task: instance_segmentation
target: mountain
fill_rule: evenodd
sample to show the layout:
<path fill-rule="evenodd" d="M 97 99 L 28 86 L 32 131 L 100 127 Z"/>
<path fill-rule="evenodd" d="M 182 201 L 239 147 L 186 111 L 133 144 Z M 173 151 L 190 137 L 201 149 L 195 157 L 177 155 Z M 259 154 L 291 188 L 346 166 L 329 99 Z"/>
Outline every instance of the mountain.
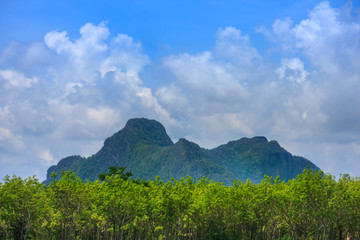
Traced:
<path fill-rule="evenodd" d="M 92 181 L 97 179 L 99 173 L 106 173 L 109 166 L 126 166 L 128 171 L 132 172 L 134 178 L 153 179 L 157 176 L 166 181 L 173 177 L 177 179 L 189 175 L 195 179 L 199 179 L 204 176 L 215 181 L 221 181 L 228 185 L 232 184 L 234 179 L 244 180 L 249 179 L 253 182 L 260 182 L 264 174 L 275 177 L 279 175 L 282 180 L 287 180 L 295 177 L 309 165 L 313 170 L 319 168 L 303 157 L 294 156 L 283 148 L 275 141 L 268 141 L 265 137 L 243 138 L 233 141 L 210 150 L 202 148 L 198 145 L 183 138 L 179 139 L 174 145 L 162 124 L 156 121 L 143 118 L 136 118 L 128 121 L 123 129 L 106 139 L 102 148 L 93 156 L 86 158 L 79 156 L 70 156 L 60 160 L 58 164 L 48 168 L 47 177 L 44 183 L 48 185 L 51 181 L 50 172 L 59 173 L 63 170 L 73 170 L 79 177 Z"/>

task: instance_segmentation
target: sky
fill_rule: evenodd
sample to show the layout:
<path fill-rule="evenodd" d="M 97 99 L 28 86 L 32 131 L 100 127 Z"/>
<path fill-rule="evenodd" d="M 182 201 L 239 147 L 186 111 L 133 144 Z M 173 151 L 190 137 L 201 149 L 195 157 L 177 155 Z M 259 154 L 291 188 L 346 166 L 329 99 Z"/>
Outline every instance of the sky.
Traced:
<path fill-rule="evenodd" d="M 174 143 L 180 138 L 185 138 L 209 149 L 243 137 L 265 136 L 270 140 L 277 140 L 281 146 L 293 154 L 309 159 L 324 171 L 337 177 L 345 173 L 360 178 L 360 1 L 332 1 L 300 0 L 289 1 L 247 0 L 168 1 L 162 0 L 104 1 L 0 0 L 0 179 L 7 174 L 25 177 L 36 175 L 40 180 L 45 180 L 47 169 L 64 157 L 72 155 L 90 156 L 100 149 L 105 139 L 123 128 L 129 118 L 144 117 L 161 121 Z"/>

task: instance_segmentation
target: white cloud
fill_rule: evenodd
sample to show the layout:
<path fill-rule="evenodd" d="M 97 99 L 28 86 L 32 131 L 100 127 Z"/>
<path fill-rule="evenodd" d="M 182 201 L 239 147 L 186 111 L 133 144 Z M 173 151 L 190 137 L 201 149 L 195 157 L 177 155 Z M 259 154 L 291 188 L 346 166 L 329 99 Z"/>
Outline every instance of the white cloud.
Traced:
<path fill-rule="evenodd" d="M 142 82 L 140 78 L 136 72 L 132 71 L 126 72 L 122 72 L 121 70 L 117 70 L 115 74 L 114 82 L 120 85 L 124 86 L 128 86 L 135 87 L 142 84 Z"/>
<path fill-rule="evenodd" d="M 159 102 L 161 102 L 162 106 L 166 109 L 171 109 L 171 115 L 175 117 L 175 118 L 179 120 L 183 118 L 183 116 L 188 116 L 192 114 L 191 109 L 191 108 L 187 107 L 191 105 L 190 101 L 191 101 L 186 95 L 181 88 L 173 84 L 173 85 L 168 86 L 164 86 L 160 88 L 156 91 L 155 95 Z"/>
<path fill-rule="evenodd" d="M 10 69 L 13 71 L 18 71 L 25 75 L 35 75 L 38 71 L 42 71 L 44 67 L 49 65 L 51 61 L 51 51 L 46 47 L 44 43 L 40 42 L 34 42 L 26 44 L 22 44 L 16 41 L 11 41 L 5 48 L 0 51 L 0 64 L 2 67 L 2 69 Z"/>
<path fill-rule="evenodd" d="M 246 68 L 251 68 L 254 61 L 262 60 L 255 47 L 251 46 L 249 36 L 247 35 L 243 35 L 240 30 L 233 27 L 227 27 L 223 29 L 221 27 L 216 34 L 216 39 L 215 52 L 218 57 L 223 57 L 230 60 L 239 67 Z"/>
<path fill-rule="evenodd" d="M 40 151 L 38 155 L 40 158 L 50 163 L 53 163 L 55 159 L 54 158 L 51 153 L 50 149 L 47 149 Z"/>
<path fill-rule="evenodd" d="M 105 59 L 101 64 L 100 69 L 102 76 L 105 76 L 106 73 L 118 70 L 129 72 L 138 72 L 146 65 L 150 63 L 148 56 L 142 53 L 141 43 L 137 42 L 134 42 L 133 38 L 132 38 L 127 35 L 123 34 L 119 34 L 112 42 L 110 56 Z"/>
<path fill-rule="evenodd" d="M 2 107 L 4 108 L 0 107 L 0 120 L 1 118 L 0 127 L 9 127 L 14 123 L 15 119 L 15 117 L 10 110 L 10 108 L 11 107 L 7 106 Z"/>
<path fill-rule="evenodd" d="M 0 128 L 0 150 L 8 152 L 19 151 L 23 149 L 24 149 L 24 143 L 22 140 L 21 136 L 18 136 L 14 134 L 8 129 L 1 127 Z"/>
<path fill-rule="evenodd" d="M 300 83 L 304 82 L 309 74 L 304 68 L 304 65 L 302 61 L 298 58 L 292 58 L 290 59 L 286 58 L 281 60 L 281 65 L 276 71 L 279 75 L 280 79 L 285 79 L 292 82 Z"/>
<path fill-rule="evenodd" d="M 89 154 L 96 152 L 105 138 L 122 128 L 128 119 L 134 117 L 145 117 L 157 119 L 163 123 L 172 138 L 186 137 L 205 147 L 214 147 L 221 143 L 245 136 L 263 135 L 279 141 L 281 145 L 295 154 L 308 157 L 327 171 L 350 168 L 358 157 L 360 111 L 359 99 L 360 85 L 360 25 L 359 20 L 344 10 L 333 8 L 327 2 L 323 2 L 310 11 L 308 17 L 296 23 L 289 18 L 275 20 L 270 29 L 259 28 L 274 43 L 280 57 L 279 61 L 261 55 L 251 43 L 250 36 L 233 27 L 219 28 L 215 35 L 215 43 L 213 48 L 193 54 L 187 53 L 165 56 L 161 66 L 172 75 L 173 79 L 156 89 L 146 86 L 140 77 L 142 69 L 151 63 L 149 57 L 143 52 L 141 43 L 124 34 L 112 35 L 104 22 L 97 25 L 88 23 L 81 27 L 79 39 L 72 39 L 66 31 L 54 31 L 47 34 L 42 43 L 22 44 L 13 42 L 0 53 L 0 89 L 1 93 L 0 112 L 0 157 L 3 165 L 10 167 L 9 161 L 25 167 L 23 158 L 32 155 L 34 165 L 41 167 L 42 179 L 50 162 L 72 154 Z M 23 52 L 27 52 L 26 62 L 20 60 Z M 339 161 L 342 152 L 346 152 L 344 161 Z M 5 170 L 0 170 L 0 175 L 6 174 Z M 11 149 L 11 155 L 4 150 Z"/>
<path fill-rule="evenodd" d="M 170 56 L 164 59 L 163 65 L 173 73 L 176 79 L 170 86 L 163 86 L 157 90 L 156 96 L 161 105 L 166 107 L 167 111 L 186 127 L 173 131 L 176 136 L 183 137 L 184 135 L 193 140 L 197 140 L 207 147 L 212 147 L 224 140 L 225 141 L 254 133 L 253 129 L 254 125 L 254 105 L 253 101 L 257 94 L 252 87 L 256 81 L 260 81 L 263 73 L 263 61 L 255 48 L 251 46 L 249 37 L 243 34 L 237 29 L 230 26 L 224 29 L 220 28 L 216 34 L 216 43 L 213 51 L 207 51 L 195 54 L 184 53 Z"/>
<path fill-rule="evenodd" d="M 107 45 L 102 42 L 107 39 L 109 35 L 109 31 L 105 24 L 101 22 L 97 27 L 91 23 L 88 23 L 83 26 L 80 29 L 81 38 L 80 38 L 74 42 L 71 42 L 68 36 L 66 31 L 59 32 L 55 31 L 50 32 L 45 36 L 44 40 L 47 46 L 55 51 L 59 54 L 64 53 L 71 55 L 75 58 L 75 62 L 80 62 L 82 57 L 89 53 L 88 50 L 91 50 L 90 53 L 95 52 L 103 52 L 107 50 Z"/>
<path fill-rule="evenodd" d="M 164 60 L 164 65 L 171 70 L 183 87 L 190 91 L 196 91 L 198 95 L 203 97 L 208 101 L 215 101 L 226 102 L 243 99 L 248 97 L 249 93 L 245 92 L 241 80 L 237 76 L 235 77 L 232 70 L 233 66 L 226 66 L 228 65 L 217 61 L 210 52 L 205 52 L 194 56 L 187 54 L 182 54 L 178 56 L 172 56 Z"/>
<path fill-rule="evenodd" d="M 28 88 L 30 87 L 34 84 L 38 82 L 38 78 L 34 77 L 32 78 L 28 78 L 24 76 L 25 75 L 20 72 L 18 72 L 11 70 L 0 70 L 0 82 L 1 80 L 6 82 L 5 87 L 6 88 L 11 88 L 15 87 L 16 88 Z"/>
<path fill-rule="evenodd" d="M 291 45 L 291 48 L 298 51 L 310 60 L 313 66 L 328 74 L 340 76 L 346 71 L 348 73 L 356 73 L 358 76 L 360 72 L 360 61 L 357 60 L 360 53 L 360 24 L 357 18 L 352 20 L 350 12 L 344 12 L 340 9 L 332 8 L 328 2 L 322 2 L 309 12 L 309 18 L 305 19 L 294 25 L 291 19 L 287 18 L 283 20 L 276 20 L 272 27 L 272 32 L 262 29 L 272 40 L 280 43 L 286 51 Z M 347 11 L 351 11 L 350 7 Z"/>
<path fill-rule="evenodd" d="M 54 161 L 71 154 L 83 154 L 90 155 L 96 152 L 104 139 L 120 129 L 130 117 L 145 117 L 154 118 L 168 124 L 174 124 L 174 121 L 153 95 L 151 89 L 145 86 L 140 78 L 139 73 L 145 65 L 150 63 L 148 56 L 142 52 L 141 43 L 124 34 L 119 34 L 111 39 L 109 30 L 103 22 L 97 25 L 88 23 L 80 28 L 80 37 L 72 40 L 66 31 L 52 31 L 45 35 L 43 43 L 22 44 L 13 42 L 0 53 L 0 89 L 1 93 L 0 110 L 0 158 L 2 165 L 7 167 L 0 171 L 0 176 L 11 172 L 11 162 L 19 167 L 28 165 L 22 159 L 29 154 L 35 165 L 42 169 L 40 178 L 44 177 L 47 168 Z M 35 169 L 32 167 L 27 170 L 23 168 L 24 176 L 33 174 L 28 172 Z M 19 60 L 25 56 L 26 60 Z M 31 59 L 35 62 L 30 65 Z M 11 156 L 6 151 L 12 152 Z"/>
<path fill-rule="evenodd" d="M 68 51 L 73 48 L 73 44 L 69 41 L 69 38 L 66 31 L 59 32 L 55 31 L 53 31 L 45 35 L 44 39 L 47 46 L 52 49 L 56 51 L 57 54 L 60 54 L 65 51 Z"/>
<path fill-rule="evenodd" d="M 99 69 L 102 60 L 106 55 L 108 48 L 106 41 L 109 35 L 109 31 L 105 24 L 101 22 L 97 27 L 91 23 L 88 23 L 80 28 L 81 37 L 75 41 L 71 41 L 67 35 L 66 31 L 59 32 L 57 31 L 53 31 L 47 34 L 44 39 L 47 46 L 58 54 L 60 62 L 56 65 L 50 68 L 56 82 L 59 83 L 66 81 L 71 82 L 85 82 L 92 83 L 98 79 L 100 74 Z M 61 55 L 64 58 L 60 58 Z"/>
<path fill-rule="evenodd" d="M 259 30 L 276 43 L 282 56 L 281 61 L 274 69 L 274 63 L 267 63 L 251 45 L 249 37 L 232 27 L 220 29 L 216 35 L 216 44 L 213 50 L 194 54 L 184 53 L 165 58 L 164 64 L 177 78 L 171 85 L 159 88 L 156 94 L 159 101 L 170 113 L 185 122 L 192 122 L 191 126 L 184 124 L 185 128 L 174 134 L 185 134 L 191 139 L 197 140 L 211 147 L 215 146 L 226 138 L 234 139 L 242 136 L 265 135 L 278 140 L 286 146 L 288 142 L 299 145 L 290 149 L 296 154 L 314 157 L 313 161 L 328 171 L 335 171 L 340 165 L 336 158 L 345 147 L 339 145 L 339 150 L 325 156 L 326 160 L 320 159 L 322 149 L 330 149 L 334 140 L 349 141 L 353 145 L 358 143 L 359 125 L 360 119 L 358 95 L 360 91 L 359 72 L 360 41 L 359 20 L 343 15 L 342 11 L 331 7 L 328 2 L 323 2 L 309 12 L 309 17 L 295 24 L 290 18 L 275 21 L 270 31 L 264 28 Z M 304 143 L 311 141 L 313 145 L 317 141 L 322 147 L 309 154 L 305 151 L 310 146 Z M 346 157 L 357 156 L 353 148 L 346 148 L 350 153 Z M 326 161 L 331 162 L 331 167 L 323 167 Z M 350 159 L 347 164 L 353 164 Z"/>

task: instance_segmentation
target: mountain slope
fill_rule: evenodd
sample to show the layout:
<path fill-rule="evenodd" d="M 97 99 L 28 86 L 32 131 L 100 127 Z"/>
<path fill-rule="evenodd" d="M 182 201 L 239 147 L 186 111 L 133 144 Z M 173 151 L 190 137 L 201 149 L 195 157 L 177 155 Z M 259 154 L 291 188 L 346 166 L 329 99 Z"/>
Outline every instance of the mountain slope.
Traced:
<path fill-rule="evenodd" d="M 281 147 L 276 141 L 269 141 L 264 137 L 256 137 L 252 138 L 243 138 L 236 141 L 232 141 L 225 145 L 222 145 L 210 151 L 213 157 L 229 168 L 239 179 L 249 179 L 257 183 L 265 174 L 269 176 L 275 176 L 279 175 L 283 180 L 294 178 L 308 165 L 314 169 L 318 168 L 310 161 L 302 157 L 294 156 Z"/>
<path fill-rule="evenodd" d="M 88 158 L 77 156 L 71 156 L 60 160 L 58 164 L 49 168 L 45 184 L 51 183 L 50 175 L 52 171 L 59 173 L 63 170 L 72 170 L 83 179 L 96 180 L 99 173 L 107 172 L 108 166 L 126 166 L 128 171 L 132 171 L 134 177 L 138 178 L 153 179 L 157 176 L 166 181 L 173 177 L 178 179 L 187 175 L 191 176 L 195 179 L 199 179 L 204 176 L 213 180 L 223 182 L 229 185 L 235 179 L 245 180 L 249 178 L 252 182 L 259 182 L 265 174 L 276 177 L 278 175 L 284 180 L 294 178 L 308 165 L 314 169 L 318 169 L 315 165 L 305 158 L 294 156 L 281 147 L 276 141 L 268 141 L 265 137 L 243 138 L 236 141 L 231 141 L 214 149 L 209 150 L 202 148 L 198 145 L 185 139 L 181 139 L 174 144 L 167 134 L 165 129 L 158 121 L 141 118 L 129 120 L 123 129 L 106 139 L 102 148 L 95 154 Z"/>

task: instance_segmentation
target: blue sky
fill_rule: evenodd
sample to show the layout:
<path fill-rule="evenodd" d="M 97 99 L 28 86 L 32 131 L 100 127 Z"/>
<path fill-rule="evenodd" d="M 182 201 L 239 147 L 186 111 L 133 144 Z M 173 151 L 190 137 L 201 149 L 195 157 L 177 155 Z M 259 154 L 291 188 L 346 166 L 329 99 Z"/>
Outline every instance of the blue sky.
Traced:
<path fill-rule="evenodd" d="M 46 33 L 55 29 L 67 31 L 71 37 L 75 38 L 79 36 L 79 27 L 88 22 L 95 23 L 106 21 L 112 34 L 125 33 L 134 38 L 141 41 L 145 52 L 151 56 L 156 58 L 169 53 L 188 52 L 192 53 L 212 48 L 214 34 L 219 27 L 233 26 L 252 36 L 252 41 L 256 41 L 257 47 L 262 49 L 268 43 L 264 41 L 263 36 L 255 33 L 255 28 L 259 26 L 270 26 L 275 19 L 282 19 L 290 16 L 296 23 L 307 16 L 308 11 L 312 9 L 318 2 L 313 0 L 301 1 L 252 1 L 248 0 L 236 1 L 168 1 L 164 0 L 154 1 L 139 0 L 131 1 L 47 1 L 40 0 L 30 1 L 10 1 L 6 0 L 1 2 L 1 25 L 0 34 L 2 38 L 2 45 L 11 40 L 15 40 L 24 42 L 41 40 Z M 340 7 L 344 5 L 345 1 L 331 1 L 331 7 Z M 357 1 L 353 1 L 353 6 L 359 5 Z"/>
<path fill-rule="evenodd" d="M 347 173 L 360 177 L 360 169 L 357 165 L 360 158 L 360 1 L 265 1 L 162 1 L 16 1 L 2 0 L 0 4 L 0 121 L 0 177 L 6 174 L 15 174 L 24 177 L 35 174 L 44 180 L 47 168 L 66 156 L 74 154 L 89 156 L 100 148 L 104 139 L 122 128 L 128 119 L 134 117 L 146 117 L 158 120 L 163 123 L 174 141 L 183 136 L 209 149 L 230 140 L 261 135 L 277 140 L 285 148 L 294 154 L 308 158 L 324 170 L 333 174 Z"/>

